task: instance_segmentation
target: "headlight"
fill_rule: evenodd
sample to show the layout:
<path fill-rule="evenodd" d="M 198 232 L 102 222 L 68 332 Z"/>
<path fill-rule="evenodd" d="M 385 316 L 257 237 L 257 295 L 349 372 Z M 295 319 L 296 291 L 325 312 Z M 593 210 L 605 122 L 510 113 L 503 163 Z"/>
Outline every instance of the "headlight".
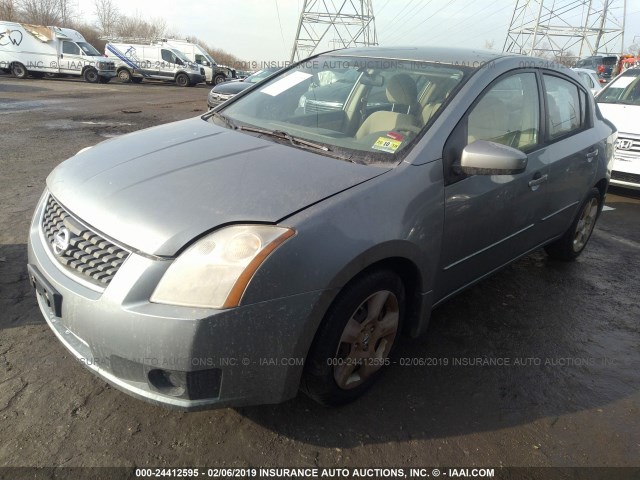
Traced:
<path fill-rule="evenodd" d="M 151 297 L 151 302 L 183 306 L 209 308 L 230 308 L 238 305 L 246 287 L 254 274 L 270 253 L 294 234 L 293 230 L 287 228 L 264 225 L 238 225 L 224 228 L 202 238 L 185 250 L 172 264 L 165 273 Z"/>

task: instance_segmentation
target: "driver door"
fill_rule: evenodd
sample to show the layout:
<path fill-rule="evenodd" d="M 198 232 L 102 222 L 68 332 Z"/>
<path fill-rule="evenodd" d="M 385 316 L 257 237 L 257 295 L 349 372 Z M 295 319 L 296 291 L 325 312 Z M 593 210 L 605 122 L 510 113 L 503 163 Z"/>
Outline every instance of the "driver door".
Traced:
<path fill-rule="evenodd" d="M 84 60 L 82 51 L 78 45 L 71 41 L 64 40 L 60 42 L 60 52 L 59 57 L 60 59 L 58 63 L 60 73 L 75 74 L 81 74 Z"/>
<path fill-rule="evenodd" d="M 507 74 L 499 78 L 479 96 L 448 139 L 444 152 L 445 186 L 445 220 L 443 236 L 443 252 L 441 258 L 441 272 L 436 294 L 438 299 L 442 299 L 487 275 L 522 254 L 534 248 L 542 241 L 537 227 L 544 198 L 547 193 L 548 170 L 541 147 L 541 124 L 540 95 L 535 71 L 529 70 L 521 73 Z M 527 169 L 522 173 L 511 175 L 465 175 L 457 167 L 463 147 L 477 140 L 485 140 L 519 149 L 528 155 Z"/>

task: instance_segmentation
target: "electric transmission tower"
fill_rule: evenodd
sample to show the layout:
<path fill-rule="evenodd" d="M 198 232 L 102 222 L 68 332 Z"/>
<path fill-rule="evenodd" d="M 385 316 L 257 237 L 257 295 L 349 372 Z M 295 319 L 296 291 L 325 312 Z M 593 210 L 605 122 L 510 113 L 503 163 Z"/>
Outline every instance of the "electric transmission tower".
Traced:
<path fill-rule="evenodd" d="M 554 58 L 578 58 L 599 53 L 623 53 L 623 46 L 626 9 L 626 0 L 517 0 L 503 50 L 507 52 Z"/>
<path fill-rule="evenodd" d="M 300 60 L 309 56 L 321 45 L 328 46 L 330 42 L 333 48 L 378 45 L 372 4 L 372 0 L 305 0 L 300 17 L 296 37 L 291 56 L 291 61 Z M 329 34 L 332 38 L 328 39 Z"/>

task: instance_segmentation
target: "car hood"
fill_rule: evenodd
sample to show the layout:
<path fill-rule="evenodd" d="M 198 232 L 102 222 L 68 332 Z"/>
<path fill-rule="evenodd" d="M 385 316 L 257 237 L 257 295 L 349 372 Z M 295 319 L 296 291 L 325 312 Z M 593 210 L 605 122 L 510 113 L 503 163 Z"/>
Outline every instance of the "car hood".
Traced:
<path fill-rule="evenodd" d="M 636 105 L 632 105 L 605 103 L 598 103 L 598 106 L 603 116 L 615 125 L 619 133 L 627 133 L 639 135 L 640 133 L 640 125 L 637 120 L 640 115 L 640 106 Z"/>
<path fill-rule="evenodd" d="M 236 94 L 250 87 L 252 83 L 237 81 L 230 81 L 223 83 L 219 84 L 212 89 L 212 93 L 227 94 Z"/>
<path fill-rule="evenodd" d="M 47 185 L 53 196 L 73 214 L 96 230 L 133 249 L 160 256 L 172 256 L 194 238 L 216 227 L 233 222 L 257 222 L 276 223 L 294 213 L 326 198 L 386 172 L 389 168 L 357 165 L 217 126 L 198 117 L 137 132 L 106 141 L 63 162 L 48 176 Z"/>

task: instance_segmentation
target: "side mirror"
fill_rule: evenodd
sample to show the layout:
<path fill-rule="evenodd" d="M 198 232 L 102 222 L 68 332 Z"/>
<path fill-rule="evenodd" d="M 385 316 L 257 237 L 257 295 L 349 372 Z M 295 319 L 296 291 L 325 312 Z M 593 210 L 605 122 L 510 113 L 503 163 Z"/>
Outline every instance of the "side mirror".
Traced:
<path fill-rule="evenodd" d="M 207 61 L 201 61 L 201 65 L 204 66 L 209 67 L 210 65 L 211 64 Z"/>
<path fill-rule="evenodd" d="M 511 147 L 489 141 L 477 140 L 468 145 L 463 149 L 461 157 L 460 168 L 463 173 L 471 175 L 509 175 L 522 173 L 526 169 L 528 158 L 526 154 L 519 150 Z"/>

